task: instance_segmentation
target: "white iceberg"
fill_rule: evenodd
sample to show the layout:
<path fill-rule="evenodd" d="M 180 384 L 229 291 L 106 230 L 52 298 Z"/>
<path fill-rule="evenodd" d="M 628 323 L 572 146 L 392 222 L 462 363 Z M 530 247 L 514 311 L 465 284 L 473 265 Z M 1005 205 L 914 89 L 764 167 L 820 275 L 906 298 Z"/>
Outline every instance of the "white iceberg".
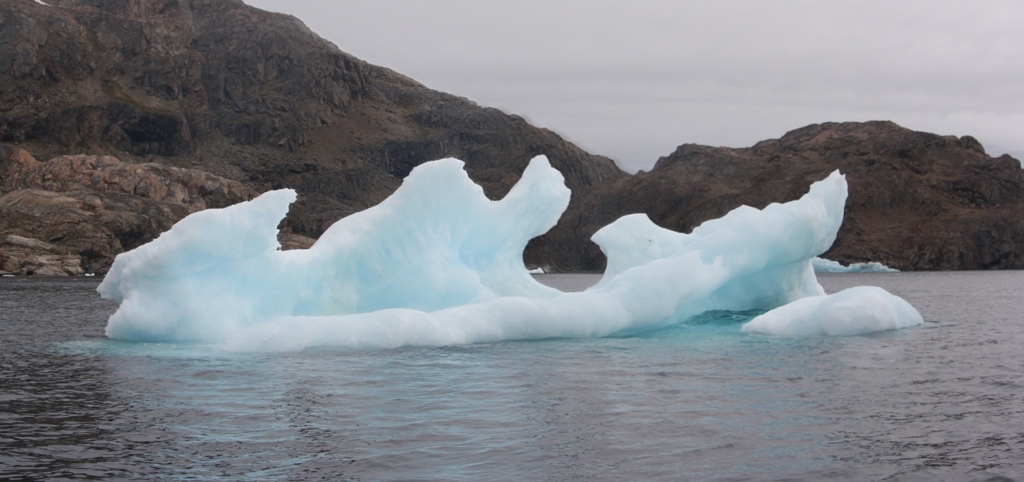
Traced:
<path fill-rule="evenodd" d="M 742 332 L 789 336 L 813 336 L 817 335 L 848 336 L 905 328 L 922 324 L 923 320 L 918 311 L 906 301 L 876 286 L 860 286 L 847 289 L 831 295 L 809 297 L 801 299 L 762 314 L 743 325 Z"/>
<path fill-rule="evenodd" d="M 878 262 L 871 262 L 855 263 L 845 266 L 839 262 L 819 257 L 812 258 L 812 264 L 815 272 L 820 273 L 852 273 L 859 272 L 888 273 L 899 272 L 899 270 L 890 267 Z"/>
<path fill-rule="evenodd" d="M 292 190 L 270 191 L 247 203 L 192 214 L 150 243 L 118 256 L 98 292 L 122 304 L 107 323 L 108 338 L 138 341 L 182 341 L 215 343 L 232 350 L 296 350 L 314 346 L 384 348 L 408 345 L 440 345 L 557 337 L 594 337 L 658 327 L 710 310 L 772 309 L 805 297 L 825 295 L 814 275 L 811 259 L 831 247 L 841 223 L 847 192 L 845 178 L 836 171 L 798 200 L 759 209 L 743 206 L 721 218 L 706 222 L 687 235 L 659 228 L 643 215 L 628 215 L 598 231 L 593 238 L 608 257 L 608 269 L 599 284 L 583 292 L 566 294 L 538 283 L 528 274 L 521 257 L 528 240 L 550 229 L 567 206 L 570 194 L 560 174 L 542 155 L 532 160 L 516 186 L 500 201 L 490 201 L 468 177 L 460 160 L 446 159 L 419 165 L 392 196 L 377 206 L 338 221 L 308 250 L 279 251 L 276 227 L 296 197 Z"/>

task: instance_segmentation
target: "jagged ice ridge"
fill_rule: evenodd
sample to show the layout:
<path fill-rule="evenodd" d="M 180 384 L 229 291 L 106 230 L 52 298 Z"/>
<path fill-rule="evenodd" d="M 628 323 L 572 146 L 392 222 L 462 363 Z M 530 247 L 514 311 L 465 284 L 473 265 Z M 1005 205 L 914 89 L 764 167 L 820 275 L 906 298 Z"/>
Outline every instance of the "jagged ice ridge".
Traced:
<path fill-rule="evenodd" d="M 601 229 L 592 237 L 608 257 L 608 267 L 600 283 L 582 293 L 564 293 L 540 284 L 528 274 L 521 257 L 528 240 L 552 228 L 568 204 L 570 195 L 561 174 L 542 156 L 533 159 L 514 188 L 500 201 L 490 201 L 465 173 L 462 161 L 447 158 L 417 166 L 394 194 L 379 205 L 336 222 L 309 250 L 280 251 L 276 227 L 297 195 L 289 189 L 268 192 L 249 202 L 191 214 L 152 242 L 119 256 L 97 291 L 121 305 L 108 321 L 106 336 L 119 340 L 217 343 L 223 349 L 243 351 L 286 351 L 318 346 L 388 348 L 409 345 L 441 345 L 557 337 L 592 337 L 646 330 L 681 321 L 709 310 L 770 310 L 807 297 L 826 297 L 815 277 L 811 259 L 831 247 L 842 220 L 847 191 L 846 178 L 837 172 L 814 184 L 801 199 L 760 209 L 742 206 L 685 234 L 657 227 L 643 214 L 628 215 Z"/>

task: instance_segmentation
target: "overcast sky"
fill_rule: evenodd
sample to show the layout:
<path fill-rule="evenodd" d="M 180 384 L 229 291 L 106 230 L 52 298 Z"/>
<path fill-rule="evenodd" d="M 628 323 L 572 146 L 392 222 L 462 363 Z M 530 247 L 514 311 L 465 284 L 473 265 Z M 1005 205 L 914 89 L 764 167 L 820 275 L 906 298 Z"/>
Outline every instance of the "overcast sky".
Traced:
<path fill-rule="evenodd" d="M 369 62 L 391 68 L 433 88 L 526 117 L 532 124 L 551 129 L 591 152 L 612 157 L 626 170 L 647 169 L 682 142 L 743 148 L 814 122 L 889 119 L 911 129 L 978 138 L 992 156 L 1006 152 L 1024 158 L 1024 1 L 819 1 L 717 1 L 416 0 L 247 0 L 259 8 L 292 14 L 344 51 Z"/>

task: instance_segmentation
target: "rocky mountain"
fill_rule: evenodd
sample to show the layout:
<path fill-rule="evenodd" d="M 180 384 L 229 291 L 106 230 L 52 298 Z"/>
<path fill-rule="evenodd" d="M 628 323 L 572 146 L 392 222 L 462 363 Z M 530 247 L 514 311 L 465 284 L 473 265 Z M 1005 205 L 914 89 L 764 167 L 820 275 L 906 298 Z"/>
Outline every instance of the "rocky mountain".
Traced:
<path fill-rule="evenodd" d="M 586 192 L 593 185 L 625 175 L 607 158 L 589 154 L 550 131 L 531 126 L 522 118 L 479 106 L 463 98 L 435 91 L 394 72 L 356 59 L 314 34 L 294 17 L 257 10 L 237 0 L 45 0 L 5 0 L 0 3 L 0 145 L 5 145 L 0 195 L 7 199 L 0 236 L 12 235 L 52 245 L 81 256 L 86 269 L 103 269 L 117 250 L 131 248 L 150 239 L 197 205 L 150 199 L 147 181 L 134 185 L 137 192 L 86 181 L 98 169 L 110 169 L 113 162 L 142 166 L 152 176 L 197 176 L 200 170 L 220 182 L 234 181 L 250 190 L 245 194 L 232 184 L 237 199 L 271 189 L 291 186 L 301 194 L 283 225 L 284 232 L 300 246 L 306 245 L 337 219 L 375 204 L 391 193 L 416 164 L 452 155 L 466 161 L 467 171 L 493 198 L 505 194 L 534 155 L 546 154 L 576 193 Z M 106 249 L 86 248 L 80 233 L 29 227 L 49 223 L 30 216 L 51 216 L 33 205 L 42 198 L 14 191 L 28 189 L 78 200 L 133 195 L 133 202 L 161 201 L 168 210 L 141 213 L 150 228 L 128 236 L 107 228 Z M 65 183 L 44 182 L 25 173 L 24 152 L 48 166 L 31 169 L 63 172 Z M 2 270 L 26 272 L 24 262 L 9 261 Z M 87 155 L 96 159 L 71 161 L 68 156 Z M 32 251 L 21 244 L 18 252 Z M 182 189 L 196 191 L 187 182 Z"/>
<path fill-rule="evenodd" d="M 1024 268 L 1024 175 L 1013 157 L 990 158 L 976 140 L 914 132 L 888 122 L 811 125 L 741 150 L 684 144 L 649 171 L 626 176 L 609 159 L 587 153 L 548 130 L 533 127 L 524 120 L 424 86 L 393 71 L 361 61 L 314 34 L 294 17 L 261 11 L 236 0 L 0 0 L 0 272 L 50 275 L 105 271 L 116 254 L 149 241 L 191 212 L 246 200 L 266 190 L 290 186 L 300 195 L 281 228 L 285 248 L 306 247 L 335 220 L 381 202 L 418 163 L 449 156 L 465 160 L 468 173 L 493 198 L 505 194 L 534 155 L 545 154 L 565 176 L 574 198 L 556 229 L 531 243 L 525 256 L 528 264 L 566 271 L 601 270 L 605 260 L 588 236 L 623 214 L 645 212 L 659 225 L 684 232 L 743 203 L 757 207 L 801 196 L 810 184 L 838 168 L 847 175 L 851 191 L 844 225 L 828 257 L 843 262 L 878 261 L 900 269 L 961 269 Z"/>
<path fill-rule="evenodd" d="M 1024 173 L 1018 160 L 1006 155 L 996 158 L 986 155 L 981 144 L 972 137 L 941 136 L 909 130 L 890 122 L 816 124 L 792 131 L 778 139 L 766 140 L 748 148 L 736 149 L 685 144 L 657 162 L 651 171 L 611 180 L 584 194 L 567 212 L 548 238 L 538 241 L 532 262 L 555 261 L 555 269 L 586 270 L 602 269 L 603 259 L 595 246 L 583 246 L 578 250 L 564 248 L 570 240 L 589 235 L 625 213 L 644 212 L 660 226 L 687 233 L 706 219 L 717 218 L 741 204 L 762 208 L 770 203 L 794 199 L 805 193 L 809 185 L 838 169 L 847 176 L 849 191 L 845 220 L 834 246 L 824 257 L 845 263 L 877 261 L 901 270 L 1024 269 Z"/>

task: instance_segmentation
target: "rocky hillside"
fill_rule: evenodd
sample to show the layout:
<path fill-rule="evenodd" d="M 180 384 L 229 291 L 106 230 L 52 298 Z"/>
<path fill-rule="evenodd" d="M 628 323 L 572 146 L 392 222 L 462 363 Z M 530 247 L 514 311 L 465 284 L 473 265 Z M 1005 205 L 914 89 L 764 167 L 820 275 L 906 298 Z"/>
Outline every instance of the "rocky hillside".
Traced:
<path fill-rule="evenodd" d="M 451 155 L 466 160 L 468 173 L 493 197 L 506 193 L 532 156 L 546 154 L 578 194 L 594 185 L 625 175 L 607 158 L 590 155 L 548 130 L 535 128 L 521 119 L 427 87 L 391 71 L 356 59 L 314 34 L 294 17 L 257 10 L 235 0 L 46 0 L 47 6 L 32 0 L 5 0 L 0 3 L 0 145 L 22 149 L 41 163 L 56 157 L 62 169 L 79 169 L 70 184 L 42 183 L 22 175 L 20 160 L 11 160 L 12 149 L 4 150 L 3 166 L 16 167 L 17 172 L 0 171 L 0 194 L 6 197 L 23 188 L 60 195 L 105 197 L 110 192 L 150 200 L 147 192 L 134 193 L 79 181 L 96 169 L 89 162 L 107 165 L 109 161 L 67 162 L 66 155 L 113 156 L 128 165 L 187 169 L 234 181 L 255 192 L 284 187 L 296 188 L 301 196 L 283 225 L 286 232 L 313 239 L 338 218 L 373 205 L 391 193 L 414 165 Z M 171 221 L 192 208 L 185 206 L 150 219 L 151 228 L 128 239 L 114 235 L 105 241 L 110 249 L 94 250 L 75 240 L 79 233 L 24 229 L 29 210 L 4 220 L 0 236 L 11 234 L 79 253 L 87 267 L 101 269 L 117 249 L 128 249 L 155 236 Z"/>
<path fill-rule="evenodd" d="M 1014 158 L 990 158 L 976 140 L 914 132 L 887 122 L 812 125 L 741 150 L 684 144 L 649 171 L 626 176 L 607 158 L 591 155 L 547 130 L 535 128 L 519 118 L 426 87 L 395 72 L 356 59 L 314 34 L 295 18 L 251 8 L 236 0 L 43 0 L 1 0 L 0 5 L 0 272 L 24 274 L 71 274 L 105 270 L 117 253 L 151 240 L 189 212 L 236 203 L 273 188 L 294 187 L 300 196 L 282 226 L 285 247 L 306 247 L 335 220 L 380 202 L 419 163 L 452 155 L 466 161 L 469 174 L 494 198 L 505 194 L 533 156 L 545 153 L 564 175 L 575 196 L 559 226 L 527 247 L 527 263 L 567 271 L 602 269 L 605 260 L 588 236 L 624 213 L 644 212 L 662 226 L 684 232 L 743 203 L 758 207 L 799 197 L 810 183 L 838 168 L 848 175 L 850 190 L 846 221 L 828 257 L 843 262 L 879 261 L 900 269 L 961 269 L 1024 268 L 1024 174 Z"/>
<path fill-rule="evenodd" d="M 596 270 L 603 267 L 603 259 L 595 246 L 585 246 L 580 250 L 564 249 L 569 240 L 587 236 L 625 213 L 646 212 L 656 224 L 686 233 L 706 219 L 717 218 L 741 204 L 762 208 L 770 203 L 794 199 L 806 192 L 809 184 L 838 169 L 846 175 L 850 189 L 844 223 L 834 246 L 824 257 L 846 263 L 876 261 L 903 270 L 1024 269 L 1024 174 L 1017 160 L 1005 155 L 994 159 L 986 154 L 980 143 L 972 137 L 941 136 L 908 130 L 890 122 L 816 124 L 792 131 L 778 139 L 763 141 L 749 148 L 734 149 L 685 144 L 657 162 L 652 171 L 612 180 L 586 193 L 569 209 L 550 237 L 536 242 L 533 262 L 554 261 L 557 269 Z"/>

